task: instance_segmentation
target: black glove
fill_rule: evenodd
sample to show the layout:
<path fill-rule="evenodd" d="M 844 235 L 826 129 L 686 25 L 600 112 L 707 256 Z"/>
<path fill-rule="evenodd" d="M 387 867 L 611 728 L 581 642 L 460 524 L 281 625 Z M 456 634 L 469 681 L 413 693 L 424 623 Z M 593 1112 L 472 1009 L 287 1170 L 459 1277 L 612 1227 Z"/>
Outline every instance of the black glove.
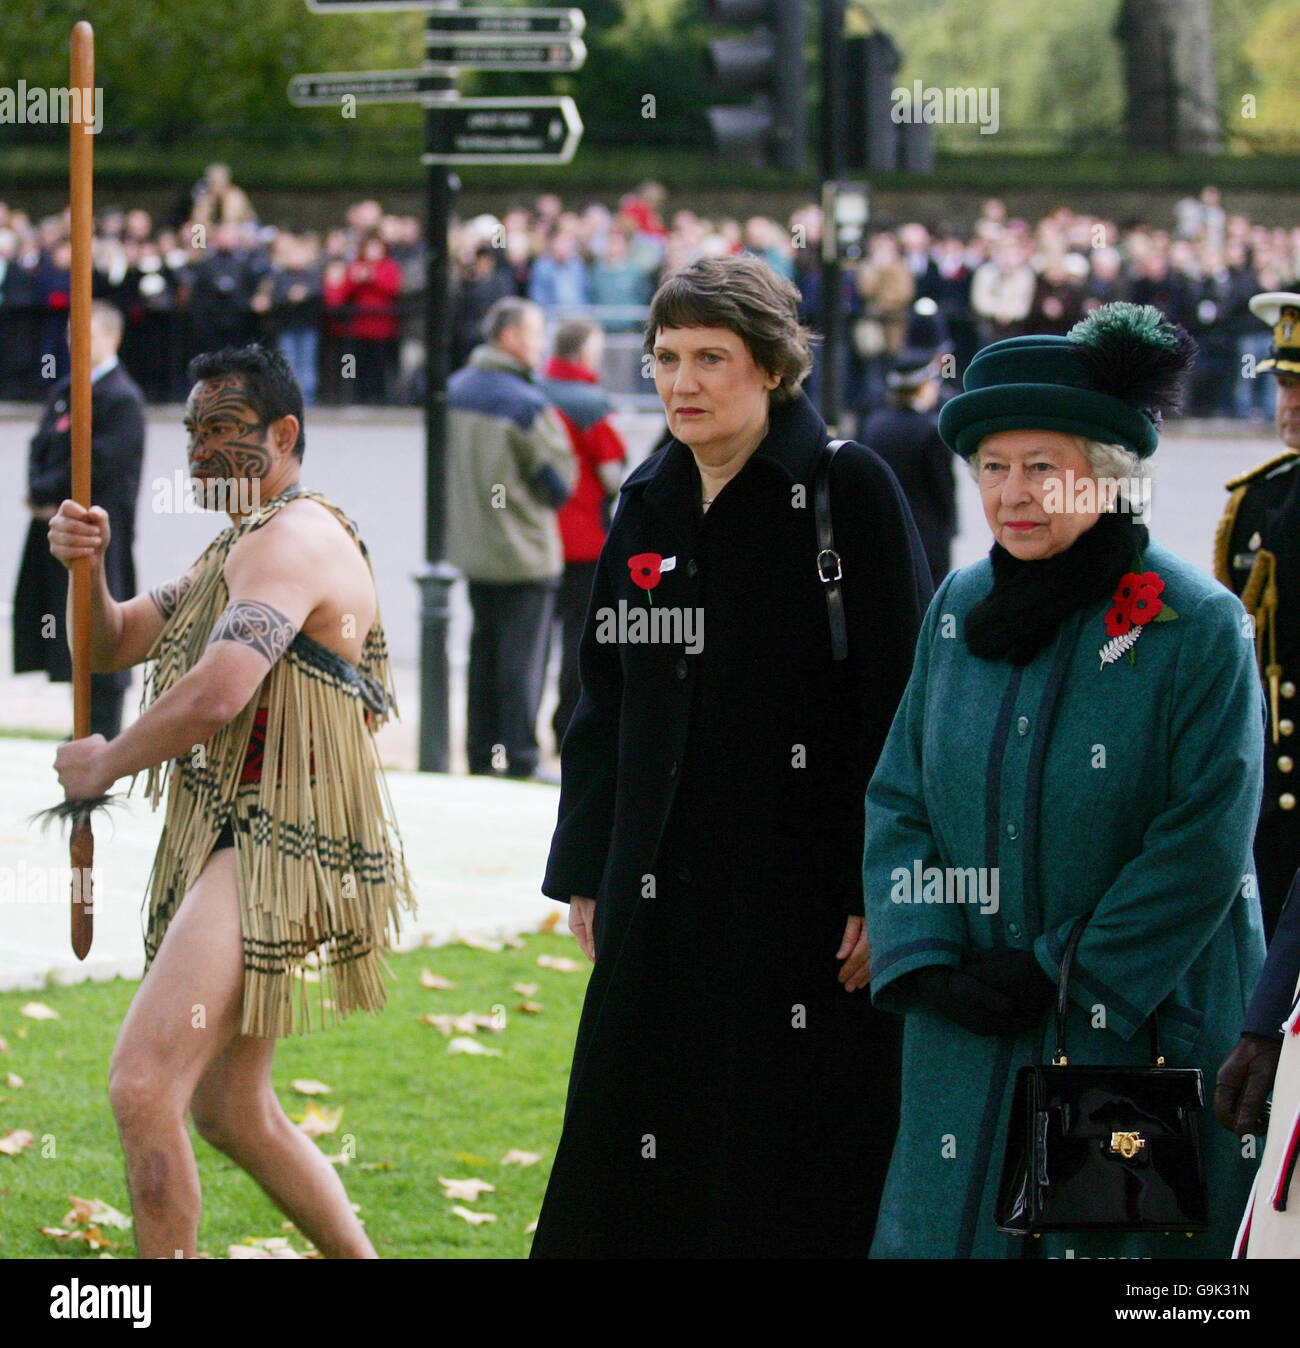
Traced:
<path fill-rule="evenodd" d="M 1242 1137 L 1262 1130 L 1264 1105 L 1273 1085 L 1281 1050 L 1281 1039 L 1245 1032 L 1222 1065 L 1217 1075 L 1213 1101 L 1216 1119 L 1224 1128 Z"/>
<path fill-rule="evenodd" d="M 1031 951 L 1007 949 L 968 950 L 961 967 L 964 974 L 1010 1000 L 1013 1008 L 1011 1018 L 1015 1033 L 1035 1026 L 1056 999 L 1058 987 L 1042 969 Z"/>
<path fill-rule="evenodd" d="M 1013 1022 L 1014 1006 L 1010 998 L 969 976 L 961 970 L 940 966 L 930 966 L 913 972 L 909 977 L 916 995 L 930 1007 L 972 1034 L 987 1036 L 1000 1036 L 1016 1033 Z"/>

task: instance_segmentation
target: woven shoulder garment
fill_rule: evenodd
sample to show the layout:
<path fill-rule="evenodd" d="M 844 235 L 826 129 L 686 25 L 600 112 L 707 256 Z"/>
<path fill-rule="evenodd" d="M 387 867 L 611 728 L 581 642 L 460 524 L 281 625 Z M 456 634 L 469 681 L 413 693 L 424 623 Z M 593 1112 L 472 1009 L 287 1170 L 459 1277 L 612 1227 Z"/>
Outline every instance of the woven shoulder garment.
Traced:
<path fill-rule="evenodd" d="M 378 1011 L 386 999 L 383 955 L 399 932 L 399 910 L 414 912 L 411 882 L 373 734 L 397 708 L 378 608 L 357 667 L 300 632 L 237 717 L 188 754 L 148 770 L 146 793 L 155 809 L 167 785 L 166 818 L 147 889 L 146 966 L 153 961 L 174 913 L 210 855 L 214 841 L 228 823 L 234 834 L 242 924 L 244 979 L 241 1032 L 275 1038 L 312 1029 L 309 987 L 316 985 L 322 1025 L 360 1009 Z M 171 687 L 202 657 L 215 622 L 229 601 L 223 567 L 232 547 L 294 499 L 311 499 L 331 510 L 370 562 L 353 522 L 319 493 L 294 486 L 263 504 L 259 510 L 217 536 L 197 561 L 197 573 L 149 654 L 141 710 Z M 250 781 L 243 767 L 260 704 L 264 704 L 265 734 L 260 779 Z"/>

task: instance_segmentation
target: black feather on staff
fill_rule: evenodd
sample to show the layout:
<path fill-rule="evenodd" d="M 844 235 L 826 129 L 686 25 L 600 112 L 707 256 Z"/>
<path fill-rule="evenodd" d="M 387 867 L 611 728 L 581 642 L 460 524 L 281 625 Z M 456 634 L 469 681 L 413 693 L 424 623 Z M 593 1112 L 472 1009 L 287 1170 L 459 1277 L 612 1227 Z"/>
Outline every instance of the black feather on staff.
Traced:
<path fill-rule="evenodd" d="M 29 816 L 27 822 L 40 828 L 43 834 L 47 834 L 51 824 L 62 828 L 66 825 L 75 830 L 81 823 L 88 823 L 95 811 L 107 811 L 112 807 L 122 804 L 125 799 L 122 793 L 112 793 L 81 800 L 65 800 L 56 805 L 36 812 Z"/>

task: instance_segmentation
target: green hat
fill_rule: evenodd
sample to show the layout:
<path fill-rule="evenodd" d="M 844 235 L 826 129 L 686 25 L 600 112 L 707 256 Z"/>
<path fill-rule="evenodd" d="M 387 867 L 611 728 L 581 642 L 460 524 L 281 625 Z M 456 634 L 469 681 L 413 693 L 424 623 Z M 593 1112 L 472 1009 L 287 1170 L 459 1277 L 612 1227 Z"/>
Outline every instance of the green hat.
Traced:
<path fill-rule="evenodd" d="M 1062 431 L 1106 443 L 1120 443 L 1145 459 L 1156 449 L 1161 415 L 1177 408 L 1182 384 L 1196 357 L 1196 343 L 1184 329 L 1170 322 L 1154 307 L 1118 302 L 1102 306 L 1072 328 L 1068 336 L 1024 336 L 993 343 L 977 353 L 965 373 L 962 392 L 942 408 L 937 426 L 945 443 L 963 458 L 973 454 L 985 437 L 1002 431 L 1028 429 Z"/>

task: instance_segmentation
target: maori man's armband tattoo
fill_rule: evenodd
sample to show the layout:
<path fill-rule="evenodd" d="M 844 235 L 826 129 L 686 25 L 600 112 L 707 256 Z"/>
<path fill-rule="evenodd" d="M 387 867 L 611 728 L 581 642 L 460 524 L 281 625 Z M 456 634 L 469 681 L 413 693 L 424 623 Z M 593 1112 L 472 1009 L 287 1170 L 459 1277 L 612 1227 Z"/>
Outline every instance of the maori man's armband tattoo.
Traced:
<path fill-rule="evenodd" d="M 209 645 L 218 641 L 236 641 L 262 654 L 272 665 L 284 654 L 297 633 L 297 626 L 279 610 L 262 601 L 231 601 L 219 616 L 209 638 Z"/>
<path fill-rule="evenodd" d="M 165 621 L 171 618 L 183 597 L 191 586 L 191 578 L 187 575 L 175 580 L 167 582 L 147 592 Z"/>

